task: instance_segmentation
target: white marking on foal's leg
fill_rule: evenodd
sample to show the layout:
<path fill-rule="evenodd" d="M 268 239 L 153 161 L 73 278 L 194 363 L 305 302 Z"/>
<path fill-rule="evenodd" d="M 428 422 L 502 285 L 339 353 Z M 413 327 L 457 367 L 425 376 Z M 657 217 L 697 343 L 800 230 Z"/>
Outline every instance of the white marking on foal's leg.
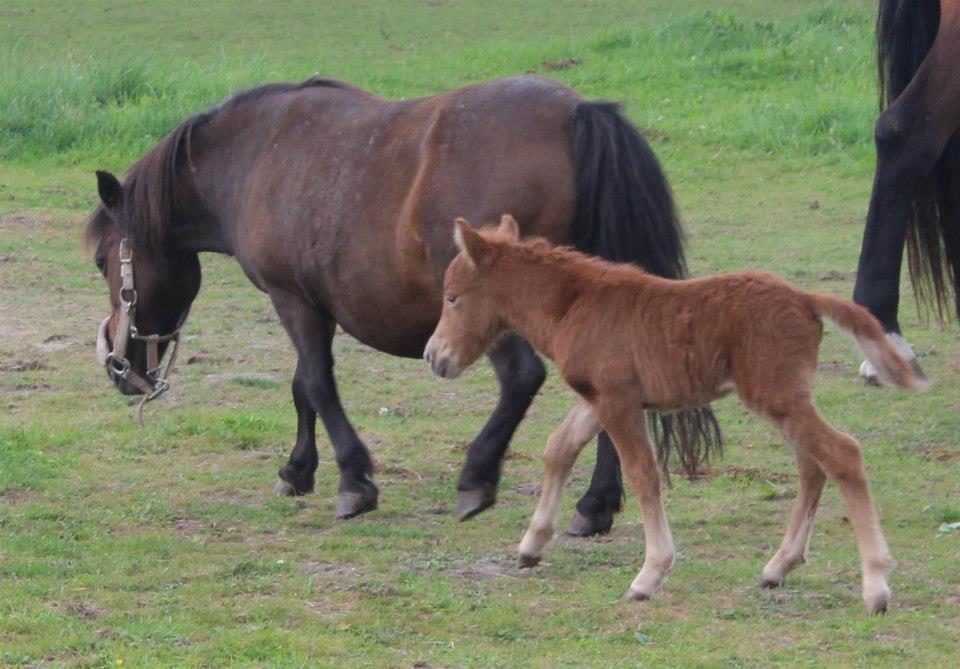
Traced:
<path fill-rule="evenodd" d="M 519 547 L 520 567 L 531 567 L 537 564 L 547 543 L 553 538 L 564 486 L 574 462 L 584 446 L 600 432 L 600 425 L 593 408 L 581 399 L 571 410 L 559 428 L 550 435 L 545 456 L 545 473 L 539 503 Z"/>
<path fill-rule="evenodd" d="M 911 363 L 918 372 L 920 367 L 916 361 L 917 357 L 913 348 L 905 339 L 902 335 L 895 333 L 887 333 L 886 336 L 888 340 L 906 361 Z M 873 385 L 880 385 L 877 371 L 874 365 L 868 360 L 865 360 L 860 364 L 859 375 Z"/>

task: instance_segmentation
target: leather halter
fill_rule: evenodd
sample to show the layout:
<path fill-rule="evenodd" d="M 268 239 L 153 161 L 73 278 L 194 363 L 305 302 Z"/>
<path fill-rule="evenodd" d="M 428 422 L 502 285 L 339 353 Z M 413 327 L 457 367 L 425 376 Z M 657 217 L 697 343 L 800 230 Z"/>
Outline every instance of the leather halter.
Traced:
<path fill-rule="evenodd" d="M 141 423 L 143 408 L 146 403 L 157 398 L 170 388 L 167 378 L 175 362 L 181 330 L 188 316 L 189 308 L 183 312 L 175 329 L 167 334 L 141 335 L 135 322 L 137 297 L 134 280 L 132 252 L 127 238 L 123 238 L 119 245 L 121 287 L 119 292 L 120 318 L 116 337 L 112 351 L 106 348 L 106 335 L 111 317 L 107 317 L 101 324 L 98 339 L 97 355 L 101 364 L 107 367 L 109 374 L 115 379 L 123 379 L 145 394 L 139 402 L 138 417 Z M 131 339 L 144 342 L 147 354 L 147 368 L 144 377 L 134 371 L 127 357 L 128 344 Z M 159 343 L 172 342 L 170 354 L 166 365 L 161 372 L 161 358 L 159 354 Z M 130 405 L 139 400 L 131 399 Z"/>

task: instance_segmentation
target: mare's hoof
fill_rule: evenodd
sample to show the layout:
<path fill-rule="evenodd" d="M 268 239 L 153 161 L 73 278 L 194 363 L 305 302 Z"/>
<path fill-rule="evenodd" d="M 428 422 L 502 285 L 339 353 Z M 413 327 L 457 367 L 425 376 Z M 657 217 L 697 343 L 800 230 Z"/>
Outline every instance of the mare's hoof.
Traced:
<path fill-rule="evenodd" d="M 376 509 L 378 504 L 378 498 L 376 494 L 371 495 L 362 493 L 350 492 L 341 492 L 336 509 L 336 519 L 348 519 Z"/>
<path fill-rule="evenodd" d="M 651 599 L 651 595 L 631 588 L 626 591 L 623 597 L 624 600 L 629 601 L 646 601 Z"/>
<path fill-rule="evenodd" d="M 312 469 L 308 472 L 301 470 L 299 471 L 288 464 L 279 469 L 278 474 L 280 481 L 275 488 L 275 493 L 293 496 L 309 494 L 314 491 L 314 475 Z"/>
<path fill-rule="evenodd" d="M 784 582 L 783 580 L 778 580 L 761 577 L 759 584 L 761 588 L 771 589 L 778 588 L 782 586 Z"/>
<path fill-rule="evenodd" d="M 492 490 L 484 489 L 476 489 L 474 490 L 460 490 L 459 495 L 457 513 L 459 521 L 464 521 L 474 517 L 483 511 L 493 506 L 497 500 L 495 494 Z"/>
<path fill-rule="evenodd" d="M 613 522 L 613 512 L 602 512 L 596 515 L 588 516 L 583 515 L 579 510 L 575 510 L 567 534 L 579 537 L 587 537 L 607 533 L 611 530 Z"/>
<path fill-rule="evenodd" d="M 293 485 L 282 479 L 279 479 L 275 485 L 273 490 L 276 496 L 296 496 L 297 494 L 296 490 Z"/>
<path fill-rule="evenodd" d="M 532 555 L 520 554 L 519 559 L 519 568 L 522 569 L 532 568 L 538 565 L 541 561 L 541 557 Z"/>

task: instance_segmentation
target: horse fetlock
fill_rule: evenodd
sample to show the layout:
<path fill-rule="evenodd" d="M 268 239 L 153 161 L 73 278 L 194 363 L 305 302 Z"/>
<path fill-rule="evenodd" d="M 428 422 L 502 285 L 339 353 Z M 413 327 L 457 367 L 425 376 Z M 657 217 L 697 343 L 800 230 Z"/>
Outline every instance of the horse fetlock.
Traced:
<path fill-rule="evenodd" d="M 279 495 L 283 495 L 294 496 L 307 494 L 313 492 L 315 483 L 314 474 L 313 470 L 307 469 L 299 469 L 288 463 L 281 468 L 278 473 L 279 481 L 275 487 L 275 492 Z"/>

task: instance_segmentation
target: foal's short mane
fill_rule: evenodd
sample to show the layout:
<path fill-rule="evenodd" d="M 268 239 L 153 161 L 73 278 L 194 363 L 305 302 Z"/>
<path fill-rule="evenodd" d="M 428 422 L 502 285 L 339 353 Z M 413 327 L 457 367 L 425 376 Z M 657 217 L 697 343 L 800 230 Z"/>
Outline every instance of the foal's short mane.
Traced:
<path fill-rule="evenodd" d="M 118 232 L 120 236 L 127 237 L 135 247 L 148 252 L 156 250 L 162 242 L 165 230 L 175 213 L 175 184 L 178 164 L 185 158 L 189 160 L 192 133 L 222 112 L 269 96 L 311 88 L 352 88 L 347 84 L 317 76 L 300 83 L 274 83 L 239 92 L 207 111 L 186 119 L 129 169 L 124 180 L 120 215 L 117 217 L 122 227 Z M 85 229 L 85 239 L 89 245 L 97 245 L 110 230 L 111 219 L 100 205 L 90 218 Z"/>
<path fill-rule="evenodd" d="M 593 256 L 588 255 L 570 246 L 553 246 L 545 239 L 537 237 L 526 238 L 518 242 L 510 241 L 486 232 L 485 237 L 496 246 L 508 248 L 510 252 L 526 260 L 531 260 L 543 265 L 561 268 L 565 272 L 593 281 L 614 284 L 634 281 L 642 277 L 655 277 L 638 266 L 626 263 L 615 263 Z"/>

